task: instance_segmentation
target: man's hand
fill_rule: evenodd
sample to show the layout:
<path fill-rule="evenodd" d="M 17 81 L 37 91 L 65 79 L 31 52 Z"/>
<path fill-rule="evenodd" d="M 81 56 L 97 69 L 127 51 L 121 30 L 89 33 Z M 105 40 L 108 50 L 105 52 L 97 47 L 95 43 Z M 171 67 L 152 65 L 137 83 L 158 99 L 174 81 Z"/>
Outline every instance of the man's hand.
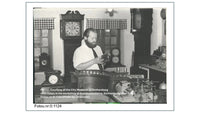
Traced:
<path fill-rule="evenodd" d="M 103 64 L 104 62 L 103 61 L 105 60 L 100 57 L 98 57 L 94 59 L 94 63 L 97 64 Z"/>
<path fill-rule="evenodd" d="M 104 62 L 103 63 L 104 60 L 100 57 L 96 57 L 98 58 L 95 58 L 89 61 L 82 63 L 75 67 L 77 70 L 84 70 L 95 64 L 103 64 Z"/>

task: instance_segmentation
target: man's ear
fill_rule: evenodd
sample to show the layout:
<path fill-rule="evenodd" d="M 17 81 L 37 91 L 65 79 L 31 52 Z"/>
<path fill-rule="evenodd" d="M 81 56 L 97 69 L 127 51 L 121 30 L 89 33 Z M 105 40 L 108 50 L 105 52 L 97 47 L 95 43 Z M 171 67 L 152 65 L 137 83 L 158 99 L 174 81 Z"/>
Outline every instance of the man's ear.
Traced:
<path fill-rule="evenodd" d="M 84 36 L 84 40 L 87 40 L 87 38 L 88 37 Z"/>

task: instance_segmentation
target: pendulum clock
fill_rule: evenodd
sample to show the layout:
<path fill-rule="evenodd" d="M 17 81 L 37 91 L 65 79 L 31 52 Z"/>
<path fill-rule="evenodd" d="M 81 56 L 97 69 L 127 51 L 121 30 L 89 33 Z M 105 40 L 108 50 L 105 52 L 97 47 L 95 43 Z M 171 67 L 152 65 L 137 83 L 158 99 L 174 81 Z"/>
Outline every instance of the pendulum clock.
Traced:
<path fill-rule="evenodd" d="M 151 8 L 143 8 L 141 9 L 135 8 L 131 9 L 130 8 L 131 18 L 131 31 L 130 31 L 134 36 L 135 45 L 135 49 L 134 54 L 132 60 L 133 60 L 132 62 L 134 63 L 130 70 L 132 74 L 136 73 L 140 73 L 137 71 L 139 71 L 138 64 L 144 64 L 148 63 L 148 62 L 150 55 L 150 51 L 151 45 L 150 47 L 151 41 L 152 23 L 152 17 L 153 9 Z"/>

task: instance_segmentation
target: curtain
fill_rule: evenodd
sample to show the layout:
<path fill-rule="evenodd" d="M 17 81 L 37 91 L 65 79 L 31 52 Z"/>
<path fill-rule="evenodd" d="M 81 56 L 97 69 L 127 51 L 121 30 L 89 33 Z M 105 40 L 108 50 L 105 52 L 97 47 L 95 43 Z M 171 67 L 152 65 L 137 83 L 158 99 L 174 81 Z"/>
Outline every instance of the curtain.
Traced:
<path fill-rule="evenodd" d="M 94 19 L 89 18 L 85 21 L 87 21 L 86 26 L 86 28 L 102 29 L 121 29 L 119 30 L 127 29 L 127 20 L 125 19 L 100 19 L 102 18 Z"/>
<path fill-rule="evenodd" d="M 34 30 L 46 30 L 44 29 L 50 30 L 54 29 L 54 18 L 35 18 L 33 22 L 34 26 L 33 24 L 34 28 Z"/>

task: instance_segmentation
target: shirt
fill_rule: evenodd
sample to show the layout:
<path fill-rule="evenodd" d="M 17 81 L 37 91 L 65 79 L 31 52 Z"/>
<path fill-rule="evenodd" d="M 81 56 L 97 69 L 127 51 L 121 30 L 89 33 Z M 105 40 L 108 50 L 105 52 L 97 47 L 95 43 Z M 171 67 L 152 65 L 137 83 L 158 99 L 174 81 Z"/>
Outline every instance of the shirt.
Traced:
<path fill-rule="evenodd" d="M 81 41 L 81 46 L 76 49 L 73 56 L 73 64 L 74 68 L 80 64 L 86 62 L 95 58 L 95 57 L 93 53 L 92 49 L 87 46 L 84 39 Z M 98 57 L 102 56 L 103 54 L 101 49 L 100 46 L 97 45 L 95 48 L 93 48 L 95 51 Z M 93 64 L 93 65 L 86 69 L 87 70 L 99 70 L 99 66 L 97 64 Z"/>

